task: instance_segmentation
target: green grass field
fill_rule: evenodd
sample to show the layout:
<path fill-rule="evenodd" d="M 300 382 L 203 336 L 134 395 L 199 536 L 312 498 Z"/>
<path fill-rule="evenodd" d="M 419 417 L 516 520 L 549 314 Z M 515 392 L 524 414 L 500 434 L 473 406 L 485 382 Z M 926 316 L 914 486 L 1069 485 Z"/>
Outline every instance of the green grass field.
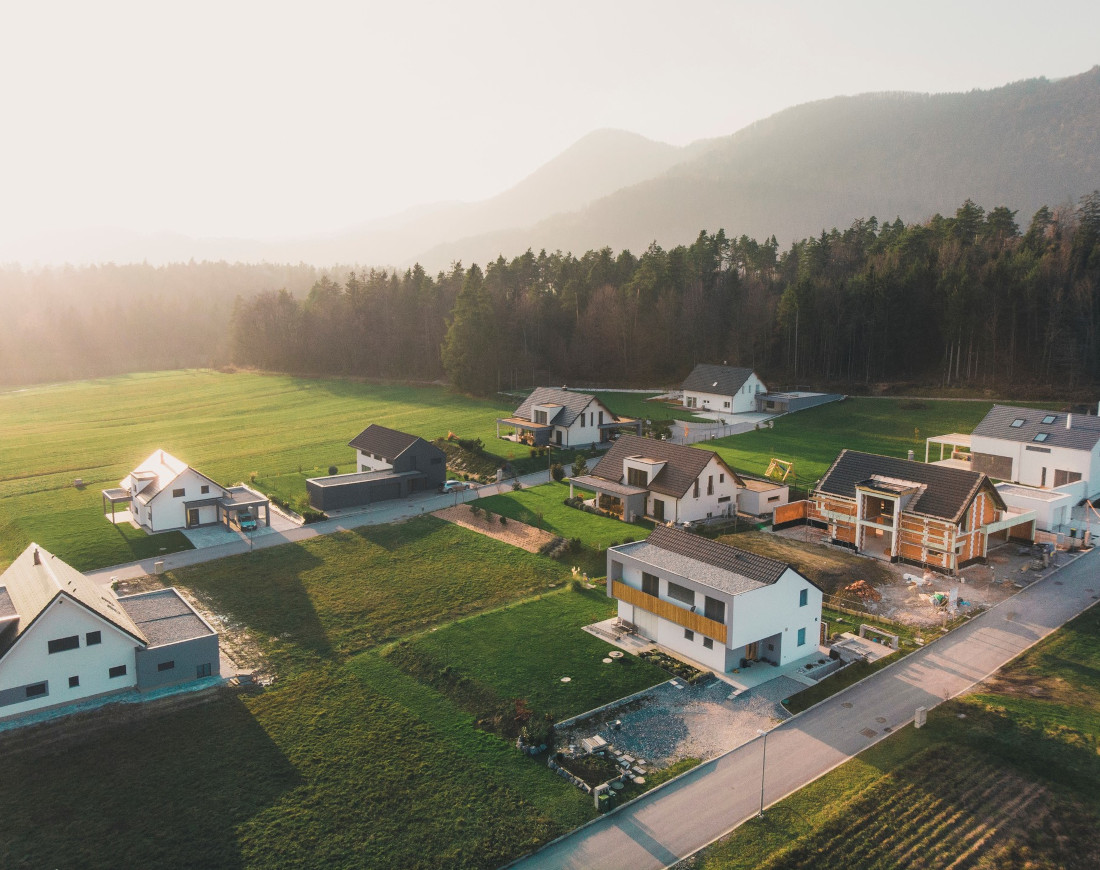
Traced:
<path fill-rule="evenodd" d="M 593 394 L 610 410 L 618 416 L 625 416 L 637 419 L 646 419 L 700 421 L 704 420 L 681 406 L 647 400 L 657 393 L 642 394 L 610 391 L 604 392 L 598 391 Z"/>
<path fill-rule="evenodd" d="M 100 490 L 116 483 L 155 449 L 163 448 L 224 485 L 248 480 L 251 472 L 275 494 L 285 497 L 304 494 L 304 478 L 326 473 L 330 464 L 349 471 L 355 455 L 347 443 L 370 422 L 379 423 L 430 439 L 451 432 L 493 443 L 496 418 L 514 410 L 505 404 L 466 398 L 441 389 L 373 385 L 344 381 L 199 370 L 133 375 L 39 387 L 0 395 L 0 570 L 33 539 L 82 571 L 190 547 L 181 534 L 151 540 L 114 529 L 103 519 Z M 83 491 L 72 488 L 75 477 L 85 480 Z"/>
<path fill-rule="evenodd" d="M 487 712 L 500 703 L 522 697 L 536 710 L 550 713 L 557 720 L 573 716 L 667 680 L 667 673 L 630 655 L 606 665 L 602 660 L 613 647 L 591 635 L 577 631 L 577 627 L 614 616 L 615 605 L 601 588 L 595 590 L 567 591 L 473 617 L 417 637 L 394 648 L 387 656 L 402 668 L 449 693 L 459 705 L 474 712 Z M 568 683 L 560 682 L 563 676 L 571 677 Z"/>
<path fill-rule="evenodd" d="M 904 458 L 911 448 L 919 460 L 924 460 L 926 437 L 956 432 L 969 433 L 994 403 L 952 401 L 851 398 L 844 401 L 820 406 L 775 419 L 773 429 L 760 430 L 707 442 L 702 446 L 716 451 L 737 470 L 759 475 L 765 471 L 772 457 L 794 462 L 794 472 L 801 486 L 810 485 L 820 479 L 844 448 Z"/>
<path fill-rule="evenodd" d="M 487 510 L 527 524 L 536 526 L 568 539 L 578 538 L 587 545 L 600 549 L 621 543 L 628 537 L 638 541 L 645 538 L 651 529 L 646 525 L 627 523 L 611 518 L 588 513 L 565 505 L 564 501 L 569 495 L 569 484 L 554 482 L 522 490 L 478 499 L 475 503 Z M 590 499 L 592 493 L 576 489 L 574 493 Z"/>
<path fill-rule="evenodd" d="M 1018 658 L 978 692 L 931 710 L 925 729 L 907 727 L 769 810 L 763 819 L 751 821 L 692 861 L 695 870 L 826 868 L 850 870 L 893 867 L 930 868 L 954 867 L 1050 870 L 1100 867 L 1100 669 L 1100 610 L 1093 608 Z"/>

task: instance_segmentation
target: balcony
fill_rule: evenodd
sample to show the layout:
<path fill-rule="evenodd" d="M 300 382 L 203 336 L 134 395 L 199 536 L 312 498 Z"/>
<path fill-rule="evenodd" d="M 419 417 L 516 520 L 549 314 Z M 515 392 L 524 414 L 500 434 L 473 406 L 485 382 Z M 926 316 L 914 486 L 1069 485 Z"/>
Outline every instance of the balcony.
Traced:
<path fill-rule="evenodd" d="M 614 580 L 612 584 L 612 594 L 615 598 L 639 607 L 664 619 L 713 639 L 725 646 L 727 642 L 727 625 L 707 618 L 618 581 Z"/>

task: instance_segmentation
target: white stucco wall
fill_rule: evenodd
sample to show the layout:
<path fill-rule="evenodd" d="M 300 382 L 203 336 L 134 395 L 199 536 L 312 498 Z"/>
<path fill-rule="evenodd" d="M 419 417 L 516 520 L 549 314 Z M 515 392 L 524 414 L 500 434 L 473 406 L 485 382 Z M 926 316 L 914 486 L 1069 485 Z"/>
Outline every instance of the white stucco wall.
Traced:
<path fill-rule="evenodd" d="M 64 596 L 55 600 L 0 661 L 0 690 L 48 680 L 48 694 L 19 703 L 0 706 L 0 718 L 65 703 L 70 703 L 99 694 L 131 688 L 136 684 L 135 650 L 138 643 L 111 624 L 72 600 Z M 80 648 L 49 654 L 48 641 L 78 634 L 80 641 Z M 102 643 L 86 646 L 86 633 L 100 630 Z M 126 676 L 109 678 L 109 668 L 126 664 Z M 80 687 L 69 689 L 68 682 L 70 676 L 79 676 Z"/>
<path fill-rule="evenodd" d="M 735 649 L 777 634 L 782 636 L 780 665 L 817 652 L 823 593 L 789 567 L 776 583 L 733 597 L 733 616 L 729 622 L 728 647 Z M 806 640 L 803 646 L 797 646 L 797 635 L 800 628 L 806 628 Z M 800 592 L 807 589 L 807 605 L 799 606 Z"/>
<path fill-rule="evenodd" d="M 361 472 L 372 472 L 390 470 L 394 466 L 381 457 L 376 457 L 369 453 L 364 453 L 362 450 L 356 449 L 357 470 Z"/>
<path fill-rule="evenodd" d="M 699 497 L 694 496 L 694 488 L 689 488 L 686 495 L 680 499 L 655 493 L 650 495 L 650 503 L 655 497 L 666 501 L 665 521 L 690 522 L 713 516 L 720 516 L 732 513 L 736 508 L 738 489 L 733 475 L 713 456 L 699 476 Z M 712 495 L 707 494 L 708 477 L 713 477 L 714 491 Z M 725 497 L 728 501 L 719 501 Z"/>
<path fill-rule="evenodd" d="M 760 492 L 749 488 L 739 489 L 738 494 L 738 501 L 741 511 L 758 516 L 771 513 L 779 506 L 787 504 L 789 500 L 789 487 L 784 485 L 769 491 Z"/>
<path fill-rule="evenodd" d="M 722 413 L 744 413 L 755 412 L 755 394 L 766 392 L 766 388 L 757 375 L 753 372 L 735 395 L 727 395 L 690 390 L 683 391 L 683 402 L 685 407 L 690 407 L 700 410 L 707 410 Z"/>
<path fill-rule="evenodd" d="M 1030 486 L 1052 488 L 1055 484 L 1055 469 L 1080 473 L 1086 482 L 1090 495 L 1100 491 L 1100 443 L 1091 451 L 1078 450 L 1032 442 L 1018 442 L 973 435 L 971 449 L 972 453 L 982 453 L 1011 458 L 1013 463 L 1013 481 Z M 1043 475 L 1044 467 L 1046 471 L 1045 482 Z"/>
<path fill-rule="evenodd" d="M 555 426 L 555 432 L 562 430 L 562 446 L 584 446 L 600 442 L 601 432 L 599 427 L 601 411 L 603 415 L 602 422 L 607 423 L 613 419 L 611 412 L 597 400 L 592 400 L 568 428 Z M 558 443 L 554 434 L 553 443 Z"/>
<path fill-rule="evenodd" d="M 139 520 L 156 532 L 186 527 L 186 515 L 185 502 L 227 495 L 227 491 L 222 487 L 213 483 L 189 467 L 151 500 Z M 214 522 L 216 510 L 213 506 L 209 506 L 206 516 L 210 519 L 204 519 L 200 509 L 200 522 Z M 183 496 L 173 496 L 174 491 L 183 489 Z M 210 487 L 206 494 L 201 491 L 203 486 Z"/>

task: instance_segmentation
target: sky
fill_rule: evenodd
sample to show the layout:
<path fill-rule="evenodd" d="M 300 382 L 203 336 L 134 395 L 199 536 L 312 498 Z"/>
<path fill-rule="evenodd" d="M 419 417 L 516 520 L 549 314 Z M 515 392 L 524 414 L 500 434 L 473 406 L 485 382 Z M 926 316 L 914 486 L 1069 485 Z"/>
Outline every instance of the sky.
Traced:
<path fill-rule="evenodd" d="M 428 202 L 485 199 L 503 191 L 592 130 L 617 127 L 673 144 L 726 135 L 789 106 L 833 96 L 874 91 L 966 91 L 1041 76 L 1053 79 L 1083 72 L 1100 62 L 1100 3 L 1054 2 L 759 2 L 471 2 L 309 2 L 69 3 L 0 1 L 0 258 L 17 258 L 23 240 L 116 231 L 273 240 L 336 231 Z"/>

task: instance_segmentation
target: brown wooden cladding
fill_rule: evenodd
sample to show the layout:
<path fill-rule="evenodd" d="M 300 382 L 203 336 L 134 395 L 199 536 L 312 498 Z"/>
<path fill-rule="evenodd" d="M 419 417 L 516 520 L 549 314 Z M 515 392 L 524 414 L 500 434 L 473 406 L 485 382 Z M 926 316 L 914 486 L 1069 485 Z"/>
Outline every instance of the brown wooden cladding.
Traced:
<path fill-rule="evenodd" d="M 612 582 L 612 595 L 618 599 L 641 608 L 662 618 L 711 638 L 725 645 L 727 641 L 727 626 L 698 614 L 684 609 L 634 588 L 616 580 Z"/>

